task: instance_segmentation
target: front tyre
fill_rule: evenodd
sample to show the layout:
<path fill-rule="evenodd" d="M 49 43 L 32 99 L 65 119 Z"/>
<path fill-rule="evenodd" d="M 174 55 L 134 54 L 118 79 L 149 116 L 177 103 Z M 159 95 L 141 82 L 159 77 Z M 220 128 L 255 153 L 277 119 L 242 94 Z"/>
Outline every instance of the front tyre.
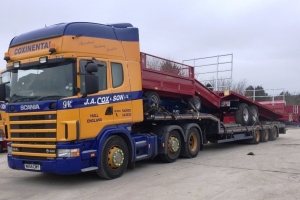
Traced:
<path fill-rule="evenodd" d="M 101 155 L 100 166 L 98 170 L 96 172 L 101 178 L 108 179 L 114 179 L 120 177 L 125 171 L 127 167 L 128 163 L 128 148 L 125 142 L 121 137 L 117 136 L 110 136 L 106 141 L 102 149 Z"/>

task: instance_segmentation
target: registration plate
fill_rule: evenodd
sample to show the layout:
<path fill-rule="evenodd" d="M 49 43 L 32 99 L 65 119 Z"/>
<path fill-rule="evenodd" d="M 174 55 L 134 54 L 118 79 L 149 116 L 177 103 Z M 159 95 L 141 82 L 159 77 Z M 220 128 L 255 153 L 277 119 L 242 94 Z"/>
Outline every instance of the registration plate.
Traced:
<path fill-rule="evenodd" d="M 40 165 L 38 164 L 24 164 L 25 169 L 36 170 L 40 170 Z"/>

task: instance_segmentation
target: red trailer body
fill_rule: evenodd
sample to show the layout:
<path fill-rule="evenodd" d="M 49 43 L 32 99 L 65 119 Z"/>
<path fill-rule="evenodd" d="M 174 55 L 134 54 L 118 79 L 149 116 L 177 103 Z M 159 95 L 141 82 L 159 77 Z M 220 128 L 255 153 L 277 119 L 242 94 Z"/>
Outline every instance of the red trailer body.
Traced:
<path fill-rule="evenodd" d="M 219 110 L 221 106 L 221 101 L 226 101 L 237 100 L 241 102 L 257 106 L 259 111 L 259 115 L 266 119 L 276 120 L 283 117 L 284 113 L 281 113 L 276 110 L 271 109 L 267 106 L 263 105 L 244 96 L 232 91 L 223 92 L 214 92 L 199 82 L 194 76 L 194 67 L 189 66 L 184 64 L 165 59 L 152 55 L 144 53 L 141 53 L 142 82 L 143 91 L 151 90 L 155 90 L 159 95 L 163 97 L 182 98 L 190 98 L 195 96 L 195 95 L 199 96 L 203 105 L 210 109 Z M 234 122 L 234 117 L 230 115 L 225 119 L 225 123 Z"/>
<path fill-rule="evenodd" d="M 6 139 L 5 134 L 1 128 L 0 131 L 0 153 L 2 153 L 4 149 L 5 151 L 7 149 L 7 145 L 8 141 Z"/>
<path fill-rule="evenodd" d="M 300 119 L 300 114 L 298 111 L 298 105 L 291 105 L 287 106 L 285 101 L 283 100 L 275 100 L 273 101 L 265 101 L 259 102 L 259 103 L 268 107 L 269 109 L 274 110 L 281 114 L 283 116 L 277 120 L 287 122 L 293 122 L 297 123 L 300 122 L 299 117 Z"/>
<path fill-rule="evenodd" d="M 215 109 L 219 109 L 220 105 L 220 99 L 218 95 L 217 95 L 194 78 L 194 68 L 190 66 L 175 62 L 170 60 L 164 59 L 145 53 L 141 53 L 141 57 L 142 77 L 143 90 L 155 90 L 159 95 L 164 97 L 181 98 L 187 97 L 188 98 L 194 97 L 197 94 L 200 98 L 202 104 L 209 108 Z"/>
<path fill-rule="evenodd" d="M 222 102 L 223 101 L 237 100 L 240 102 L 249 104 L 254 105 L 258 108 L 259 112 L 259 115 L 267 119 L 272 120 L 278 120 L 278 119 L 283 117 L 283 113 L 279 112 L 279 111 L 274 109 L 270 109 L 269 107 L 251 99 L 244 96 L 240 94 L 233 91 L 226 91 L 224 92 L 216 92 L 220 97 Z"/>

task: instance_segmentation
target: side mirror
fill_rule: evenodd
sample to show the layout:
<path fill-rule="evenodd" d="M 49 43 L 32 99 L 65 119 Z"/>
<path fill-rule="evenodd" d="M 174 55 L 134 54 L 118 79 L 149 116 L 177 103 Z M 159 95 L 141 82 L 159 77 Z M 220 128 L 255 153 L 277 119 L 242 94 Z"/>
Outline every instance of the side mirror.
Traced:
<path fill-rule="evenodd" d="M 0 101 L 5 101 L 6 99 L 6 84 L 0 84 Z"/>
<path fill-rule="evenodd" d="M 98 65 L 93 63 L 88 63 L 90 64 L 87 64 L 86 68 L 85 66 L 85 71 L 90 74 L 94 72 L 97 72 L 98 70 Z"/>
<path fill-rule="evenodd" d="M 99 90 L 99 83 L 98 76 L 96 75 L 88 74 L 83 75 L 85 76 L 85 93 L 88 94 L 93 94 L 98 92 Z"/>

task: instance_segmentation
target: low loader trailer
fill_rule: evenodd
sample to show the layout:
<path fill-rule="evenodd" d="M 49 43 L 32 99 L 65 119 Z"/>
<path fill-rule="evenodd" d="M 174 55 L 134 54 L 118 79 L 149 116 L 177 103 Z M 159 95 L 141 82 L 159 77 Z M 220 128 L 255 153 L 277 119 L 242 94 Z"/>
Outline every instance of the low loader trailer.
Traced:
<path fill-rule="evenodd" d="M 175 161 L 180 157 L 195 158 L 208 142 L 217 143 L 236 141 L 246 141 L 254 144 L 275 140 L 280 133 L 285 134 L 285 125 L 274 121 L 282 116 L 264 106 L 231 91 L 219 92 L 211 91 L 195 79 L 193 67 L 140 52 L 138 29 L 127 23 L 105 25 L 94 23 L 73 22 L 54 25 L 19 35 L 12 39 L 4 58 L 7 62 L 7 70 L 11 73 L 9 102 L 6 106 L 6 121 L 8 140 L 8 164 L 11 169 L 62 174 L 71 174 L 89 171 L 95 171 L 101 178 L 112 179 L 120 177 L 128 167 L 134 167 L 135 162 L 160 157 L 162 161 L 170 163 Z M 0 84 L 0 101 L 6 97 L 5 85 Z"/>

